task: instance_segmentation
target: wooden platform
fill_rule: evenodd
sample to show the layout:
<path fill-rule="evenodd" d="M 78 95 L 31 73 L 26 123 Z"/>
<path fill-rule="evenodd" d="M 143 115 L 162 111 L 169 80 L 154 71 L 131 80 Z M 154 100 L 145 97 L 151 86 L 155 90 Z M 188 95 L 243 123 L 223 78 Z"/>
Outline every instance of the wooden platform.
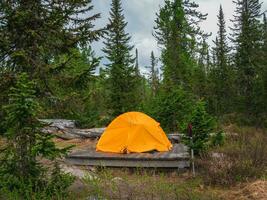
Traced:
<path fill-rule="evenodd" d="M 190 166 L 189 158 L 189 154 L 187 153 L 187 149 L 184 145 L 180 144 L 175 144 L 173 148 L 170 152 L 159 152 L 143 153 L 121 154 L 107 153 L 97 152 L 93 150 L 90 150 L 75 152 L 71 154 L 66 157 L 66 162 L 70 164 L 84 166 L 93 166 L 116 167 L 133 167 L 156 168 L 177 168 L 181 169 L 186 168 Z"/>

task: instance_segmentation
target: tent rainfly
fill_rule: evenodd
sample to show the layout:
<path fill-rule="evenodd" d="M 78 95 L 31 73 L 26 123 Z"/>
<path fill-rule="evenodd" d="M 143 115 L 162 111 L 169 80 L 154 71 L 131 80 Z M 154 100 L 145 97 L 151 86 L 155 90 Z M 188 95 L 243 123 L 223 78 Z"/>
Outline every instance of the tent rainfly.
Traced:
<path fill-rule="evenodd" d="M 150 117 L 140 112 L 129 112 L 119 116 L 111 122 L 99 140 L 97 144 L 96 150 L 98 151 L 116 153 L 138 153 L 147 152 L 155 150 L 161 152 L 167 151 L 171 150 L 172 146 L 166 135 L 160 126 L 160 124 Z"/>

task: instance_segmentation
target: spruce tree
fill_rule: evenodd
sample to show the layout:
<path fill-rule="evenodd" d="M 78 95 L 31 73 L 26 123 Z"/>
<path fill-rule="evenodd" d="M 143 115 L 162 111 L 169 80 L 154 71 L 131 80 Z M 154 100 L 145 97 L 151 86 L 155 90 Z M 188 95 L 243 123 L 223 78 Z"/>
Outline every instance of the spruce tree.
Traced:
<path fill-rule="evenodd" d="M 263 97 L 264 101 L 265 102 L 267 98 L 267 59 L 266 61 L 267 55 L 267 19 L 266 14 L 264 14 L 263 21 L 263 46 L 262 50 L 263 54 L 262 59 L 263 75 L 264 89 L 265 92 Z M 265 114 L 267 111 L 267 106 L 265 103 L 264 110 L 265 108 Z"/>
<path fill-rule="evenodd" d="M 235 66 L 237 70 L 237 78 L 238 94 L 240 107 L 239 109 L 243 112 L 249 117 L 261 112 L 261 110 L 256 103 L 258 98 L 256 93 L 260 93 L 258 83 L 259 73 L 259 56 L 261 39 L 260 28 L 260 18 L 262 14 L 261 11 L 261 3 L 257 0 L 235 0 L 236 9 L 233 21 L 234 25 L 231 29 L 232 29 L 232 41 L 234 42 L 235 52 Z"/>
<path fill-rule="evenodd" d="M 160 80 L 159 79 L 159 71 L 157 67 L 157 60 L 155 56 L 153 50 L 151 53 L 150 59 L 151 63 L 149 69 L 148 67 L 149 73 L 149 77 L 148 77 L 150 85 L 152 92 L 152 97 L 155 97 L 159 89 Z"/>
<path fill-rule="evenodd" d="M 131 37 L 125 31 L 127 23 L 123 14 L 123 8 L 122 10 L 121 0 L 112 0 L 111 7 L 110 15 L 107 33 L 105 36 L 104 47 L 103 51 L 106 55 L 106 57 L 110 62 L 106 65 L 108 69 L 108 82 L 109 100 L 108 104 L 113 116 L 116 116 L 122 113 L 136 109 L 137 103 L 136 96 L 139 94 L 136 94 L 136 76 L 134 64 L 135 59 L 132 57 L 131 52 L 134 48 L 130 44 Z"/>
<path fill-rule="evenodd" d="M 192 86 L 194 94 L 200 98 L 204 98 L 206 97 L 207 89 L 207 78 L 208 66 L 209 60 L 208 62 L 209 54 L 209 46 L 206 41 L 206 38 L 204 37 L 200 45 L 198 63 L 198 65 L 194 67 L 194 70 L 191 78 Z"/>
<path fill-rule="evenodd" d="M 198 23 L 203 20 L 205 20 L 206 16 L 197 11 L 198 5 L 188 0 L 184 1 L 180 0 L 169 1 L 171 0 L 166 0 L 164 5 L 157 14 L 156 25 L 154 28 L 155 30 L 154 35 L 158 43 L 162 48 L 162 53 L 161 57 L 163 64 L 163 80 L 165 84 L 165 87 L 171 88 L 179 85 L 184 86 L 188 88 L 190 87 L 190 81 L 191 68 L 194 63 L 193 61 L 194 57 L 194 51 L 196 40 L 196 35 L 203 35 L 198 26 Z"/>
<path fill-rule="evenodd" d="M 212 91 L 214 95 L 214 99 L 211 100 L 214 102 L 214 110 L 216 114 L 221 114 L 230 111 L 231 104 L 233 100 L 233 89 L 234 85 L 233 78 L 234 71 L 231 68 L 229 58 L 230 49 L 227 42 L 227 38 L 226 25 L 223 10 L 221 5 L 220 7 L 218 17 L 218 30 L 216 38 L 214 42 L 215 46 L 214 48 L 215 54 L 215 58 L 216 62 L 212 69 L 211 75 L 211 79 L 213 86 Z"/>
<path fill-rule="evenodd" d="M 93 22 L 100 17 L 100 14 L 91 14 L 93 7 L 90 0 L 80 0 L 52 1 L 54 0 L 40 1 L 35 0 L 33 1 L 0 1 L 0 64 L 4 59 L 6 68 L 14 73 L 19 72 L 26 72 L 32 78 L 38 79 L 44 88 L 48 89 L 48 83 L 47 79 L 51 68 L 51 63 L 55 56 L 65 53 L 70 53 L 69 49 L 98 39 L 101 35 L 103 31 L 100 29 L 95 31 Z"/>
<path fill-rule="evenodd" d="M 12 88 L 9 97 L 9 104 L 4 109 L 7 114 L 4 123 L 6 130 L 3 136 L 6 140 L 5 146 L 0 148 L 0 189 L 6 189 L 17 192 L 20 198 L 26 199 L 29 194 L 28 192 L 39 192 L 46 191 L 48 195 L 54 196 L 57 191 L 48 191 L 49 180 L 50 180 L 44 166 L 41 166 L 40 159 L 47 158 L 45 159 L 53 160 L 63 154 L 66 153 L 67 149 L 58 149 L 52 140 L 53 135 L 46 133 L 42 133 L 41 130 L 45 125 L 39 121 L 38 116 L 40 109 L 39 103 L 37 101 L 35 88 L 36 84 L 29 80 L 27 73 L 22 73 L 18 78 L 14 88 Z M 63 176 L 60 175 L 60 171 L 56 174 L 61 177 L 63 182 L 66 181 Z M 63 184 L 59 182 L 58 182 L 54 184 Z M 66 182 L 65 184 L 71 184 Z"/>

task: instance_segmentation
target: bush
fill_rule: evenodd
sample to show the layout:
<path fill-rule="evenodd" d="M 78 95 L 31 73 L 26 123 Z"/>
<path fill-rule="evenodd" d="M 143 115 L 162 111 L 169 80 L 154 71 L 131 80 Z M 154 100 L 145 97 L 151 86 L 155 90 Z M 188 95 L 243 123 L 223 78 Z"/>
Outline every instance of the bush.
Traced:
<path fill-rule="evenodd" d="M 174 132 L 179 130 L 181 125 L 182 125 L 182 122 L 186 121 L 192 110 L 193 104 L 194 104 L 194 100 L 193 96 L 189 93 L 180 88 L 176 89 L 171 90 L 173 91 L 160 91 L 155 98 L 146 104 L 145 108 L 145 112 L 161 123 L 162 128 L 167 132 Z"/>
<path fill-rule="evenodd" d="M 209 144 L 213 144 L 210 141 L 212 137 L 211 138 L 211 133 L 214 131 L 216 126 L 215 119 L 207 113 L 205 108 L 205 104 L 202 100 L 196 104 L 188 121 L 183 126 L 184 140 L 185 144 L 194 149 L 195 153 L 198 155 L 202 152 L 206 151 L 209 146 Z M 192 132 L 193 144 L 190 139 L 187 135 L 187 125 L 189 122 L 192 126 Z M 217 140 L 219 139 L 220 135 L 216 133 L 215 135 L 216 139 Z M 214 141 L 216 143 L 220 143 L 223 141 Z"/>
<path fill-rule="evenodd" d="M 267 173 L 267 145 L 266 147 L 267 139 L 267 135 L 259 131 L 252 130 L 240 129 L 241 133 L 228 135 L 226 138 L 225 144 L 223 146 L 216 149 L 203 156 L 201 160 L 199 160 L 199 166 L 201 167 L 204 180 L 209 184 L 230 185 L 234 184 L 238 182 L 243 181 L 250 179 L 254 179 L 259 178 Z"/>
<path fill-rule="evenodd" d="M 5 107 L 6 117 L 4 123 L 6 131 L 3 135 L 6 144 L 0 148 L 0 191 L 5 194 L 5 199 L 48 199 L 59 195 L 61 196 L 65 193 L 66 189 L 72 182 L 68 175 L 61 173 L 58 166 L 55 167 L 51 177 L 46 168 L 41 164 L 40 160 L 47 159 L 53 162 L 57 158 L 65 154 L 69 148 L 62 149 L 58 149 L 52 140 L 52 135 L 43 133 L 39 130 L 45 126 L 45 125 L 40 122 L 37 116 L 40 109 L 39 103 L 36 101 L 35 90 L 35 83 L 29 80 L 28 76 L 24 73 L 19 75 L 15 87 L 11 89 L 9 96 L 9 104 Z"/>
<path fill-rule="evenodd" d="M 39 177 L 39 179 L 34 181 L 30 179 L 30 180 L 21 179 L 7 174 L 5 177 L 5 181 L 2 180 L 0 186 L 0 199 L 12 200 L 16 199 L 21 200 L 19 199 L 32 200 L 42 200 L 44 199 L 49 200 L 53 200 L 57 199 L 59 200 L 68 198 L 69 194 L 67 189 L 72 183 L 74 179 L 72 175 L 62 173 L 59 169 L 55 167 L 53 171 L 51 176 L 45 176 Z"/>

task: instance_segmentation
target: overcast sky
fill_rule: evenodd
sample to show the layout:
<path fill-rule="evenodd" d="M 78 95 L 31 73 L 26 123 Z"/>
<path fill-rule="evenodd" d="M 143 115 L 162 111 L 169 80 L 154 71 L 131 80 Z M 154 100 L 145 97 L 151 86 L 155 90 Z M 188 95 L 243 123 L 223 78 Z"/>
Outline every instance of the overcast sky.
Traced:
<path fill-rule="evenodd" d="M 150 54 L 152 50 L 155 52 L 156 56 L 159 56 L 160 52 L 155 40 L 152 34 L 154 23 L 156 16 L 156 12 L 158 12 L 160 7 L 164 2 L 164 0 L 122 0 L 124 12 L 125 17 L 128 23 L 127 29 L 126 31 L 131 34 L 132 38 L 132 43 L 139 51 L 139 60 L 140 66 L 144 66 L 149 65 Z M 204 13 L 208 13 L 207 20 L 200 25 L 205 32 L 209 33 L 209 32 L 213 33 L 208 42 L 212 45 L 212 41 L 217 31 L 217 17 L 220 4 L 222 5 L 225 14 L 225 18 L 227 23 L 227 27 L 231 26 L 230 19 L 232 18 L 235 7 L 231 0 L 195 0 L 195 2 L 199 4 L 199 10 Z M 102 18 L 96 22 L 97 27 L 102 27 L 106 25 L 108 21 L 111 0 L 93 0 L 96 12 L 100 12 Z M 93 44 L 93 48 L 94 48 L 98 56 L 103 56 L 101 49 L 103 46 L 101 41 Z M 263 0 L 263 5 L 262 10 L 267 10 L 267 0 Z M 106 62 L 103 58 L 102 64 Z"/>

